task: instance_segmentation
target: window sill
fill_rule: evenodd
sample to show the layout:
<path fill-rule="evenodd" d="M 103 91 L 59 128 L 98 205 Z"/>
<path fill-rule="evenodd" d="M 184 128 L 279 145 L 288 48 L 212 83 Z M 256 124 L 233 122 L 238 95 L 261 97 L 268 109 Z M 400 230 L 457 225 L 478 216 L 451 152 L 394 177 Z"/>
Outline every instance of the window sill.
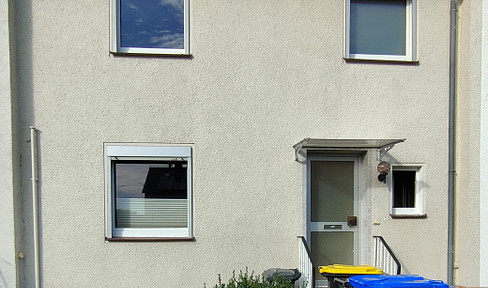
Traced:
<path fill-rule="evenodd" d="M 420 64 L 418 60 L 392 60 L 368 59 L 348 58 L 344 57 L 345 62 L 350 63 L 371 63 L 390 64 L 407 65 L 416 66 Z"/>
<path fill-rule="evenodd" d="M 425 219 L 427 218 L 427 214 L 390 214 L 390 217 L 393 219 Z"/>
<path fill-rule="evenodd" d="M 118 52 L 110 51 L 110 54 L 114 56 L 115 57 L 145 57 L 152 58 L 150 57 L 163 58 L 168 58 L 189 59 L 193 59 L 193 55 L 191 54 L 168 54 L 160 53 L 162 54 L 154 53 L 135 53 L 133 52 L 129 53 L 125 52 Z"/>
<path fill-rule="evenodd" d="M 141 237 L 125 237 L 107 238 L 106 236 L 105 241 L 110 242 L 192 242 L 197 240 L 193 237 Z"/>

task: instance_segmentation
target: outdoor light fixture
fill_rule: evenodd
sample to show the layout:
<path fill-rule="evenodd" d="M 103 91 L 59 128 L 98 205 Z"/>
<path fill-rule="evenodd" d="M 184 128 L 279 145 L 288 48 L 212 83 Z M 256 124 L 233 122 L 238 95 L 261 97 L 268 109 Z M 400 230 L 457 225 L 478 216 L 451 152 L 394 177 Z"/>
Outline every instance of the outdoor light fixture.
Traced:
<path fill-rule="evenodd" d="M 386 177 L 390 171 L 391 169 L 390 165 L 388 162 L 382 161 L 377 165 L 377 169 L 378 173 L 381 173 L 378 176 L 378 181 L 385 183 L 386 183 Z"/>

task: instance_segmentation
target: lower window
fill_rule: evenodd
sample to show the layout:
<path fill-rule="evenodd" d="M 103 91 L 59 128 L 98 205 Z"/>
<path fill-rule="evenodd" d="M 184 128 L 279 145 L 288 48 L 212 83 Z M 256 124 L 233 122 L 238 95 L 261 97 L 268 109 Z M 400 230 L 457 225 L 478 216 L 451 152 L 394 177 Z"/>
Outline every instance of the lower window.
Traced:
<path fill-rule="evenodd" d="M 132 237 L 154 237 L 191 238 L 191 147 L 183 146 L 145 146 L 113 145 L 105 144 L 107 185 L 107 213 L 106 234 L 107 238 Z"/>
<path fill-rule="evenodd" d="M 405 215 L 418 216 L 423 215 L 423 206 L 422 183 L 422 168 L 419 166 L 394 166 L 393 164 L 390 179 L 390 186 L 392 202 L 392 215 Z"/>

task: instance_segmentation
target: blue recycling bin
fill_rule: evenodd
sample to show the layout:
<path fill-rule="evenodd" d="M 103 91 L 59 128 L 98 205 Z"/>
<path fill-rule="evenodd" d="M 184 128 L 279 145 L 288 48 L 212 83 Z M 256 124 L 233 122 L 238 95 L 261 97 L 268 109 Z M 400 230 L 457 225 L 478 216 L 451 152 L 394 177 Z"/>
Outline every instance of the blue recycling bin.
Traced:
<path fill-rule="evenodd" d="M 402 275 L 363 275 L 353 276 L 349 278 L 349 283 L 352 287 L 359 288 L 449 288 L 449 285 L 440 280 L 433 280 L 424 278 L 418 275 L 400 274 Z"/>

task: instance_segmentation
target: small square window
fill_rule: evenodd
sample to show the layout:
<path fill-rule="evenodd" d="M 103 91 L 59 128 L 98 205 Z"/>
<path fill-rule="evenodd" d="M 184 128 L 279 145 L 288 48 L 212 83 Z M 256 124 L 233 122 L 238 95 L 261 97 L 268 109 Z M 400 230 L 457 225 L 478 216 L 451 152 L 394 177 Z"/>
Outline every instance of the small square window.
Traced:
<path fill-rule="evenodd" d="M 111 52 L 116 53 L 153 54 L 185 55 L 189 54 L 189 0 L 147 0 L 143 1 L 131 0 L 111 0 Z"/>
<path fill-rule="evenodd" d="M 416 188 L 416 171 L 407 170 L 405 171 L 393 171 L 393 208 L 415 208 Z"/>
<path fill-rule="evenodd" d="M 416 17 L 416 0 L 346 0 L 346 37 L 345 58 L 350 59 L 382 60 L 391 61 L 415 61 Z"/>
<path fill-rule="evenodd" d="M 191 232 L 191 147 L 168 146 L 153 146 L 105 145 L 107 185 L 106 210 L 107 225 L 106 234 L 107 238 L 130 237 L 158 237 L 191 238 Z"/>
<path fill-rule="evenodd" d="M 405 215 L 418 216 L 423 215 L 423 199 L 421 183 L 422 185 L 422 169 L 418 166 L 392 166 L 392 169 L 390 173 L 390 185 L 392 209 L 392 215 Z"/>

